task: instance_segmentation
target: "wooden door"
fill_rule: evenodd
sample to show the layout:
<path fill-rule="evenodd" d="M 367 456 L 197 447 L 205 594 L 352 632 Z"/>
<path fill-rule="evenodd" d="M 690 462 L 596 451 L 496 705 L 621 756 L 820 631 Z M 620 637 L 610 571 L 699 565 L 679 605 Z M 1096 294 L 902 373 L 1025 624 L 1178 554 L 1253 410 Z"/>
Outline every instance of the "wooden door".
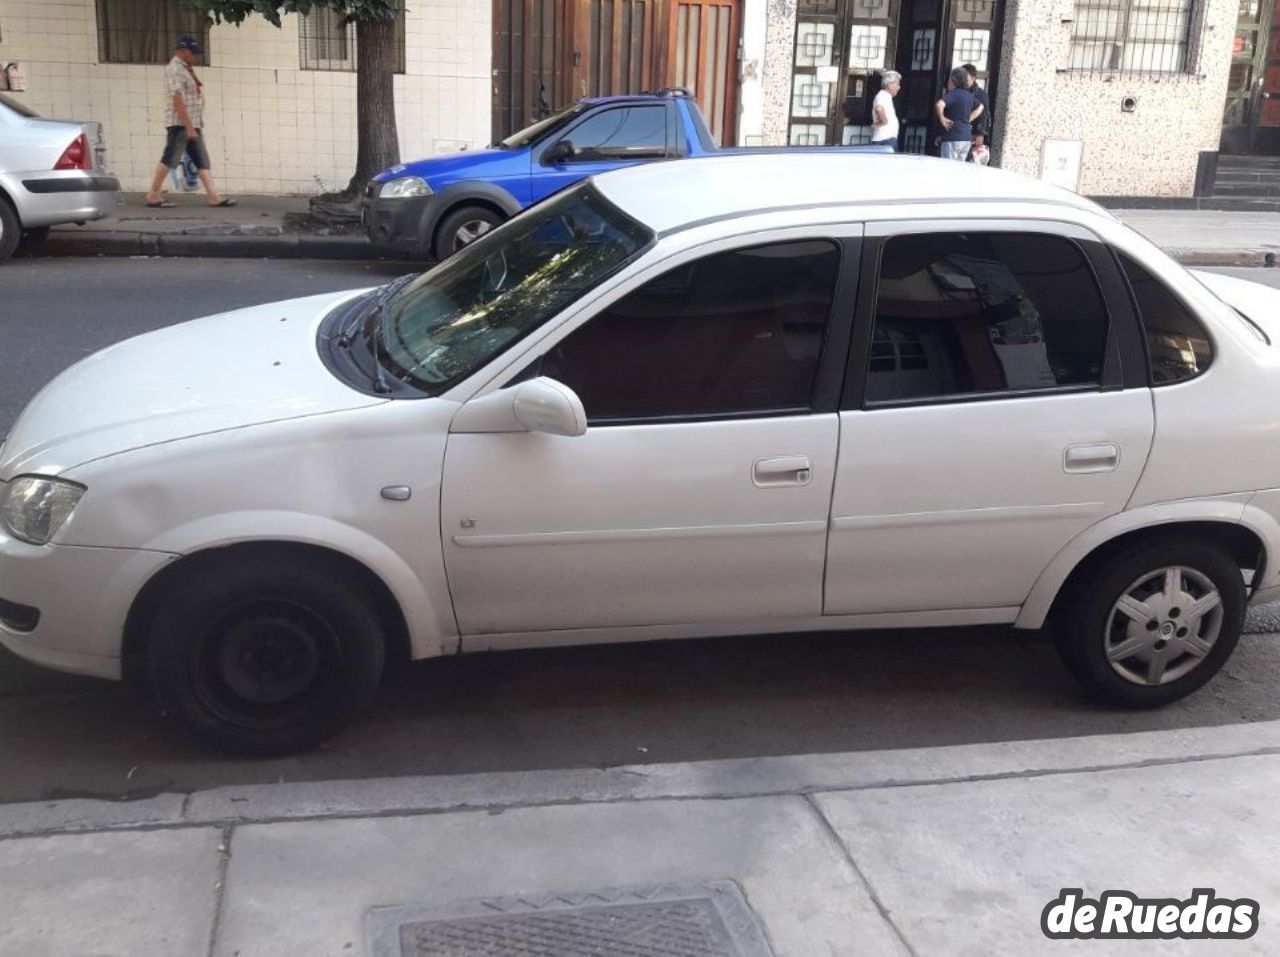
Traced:
<path fill-rule="evenodd" d="M 738 72 L 739 68 L 739 33 L 738 0 L 673 0 L 668 47 L 669 51 L 667 75 L 670 85 L 686 88 L 694 94 L 717 143 L 732 146 L 736 133 Z"/>
<path fill-rule="evenodd" d="M 574 0 L 493 0 L 493 55 L 492 136 L 500 139 L 571 103 L 572 8 Z"/>

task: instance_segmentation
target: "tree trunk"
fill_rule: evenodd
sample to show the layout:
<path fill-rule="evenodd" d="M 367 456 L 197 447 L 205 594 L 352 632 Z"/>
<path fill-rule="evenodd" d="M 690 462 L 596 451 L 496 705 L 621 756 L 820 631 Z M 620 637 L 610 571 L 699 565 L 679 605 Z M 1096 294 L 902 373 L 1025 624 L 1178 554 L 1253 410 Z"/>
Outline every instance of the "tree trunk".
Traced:
<path fill-rule="evenodd" d="M 398 62 L 395 18 L 370 18 L 356 21 L 357 91 L 357 154 L 355 171 L 346 188 L 339 193 L 313 197 L 311 204 L 312 212 L 321 219 L 338 222 L 358 219 L 363 192 L 374 175 L 399 162 L 399 148 L 394 96 L 394 77 Z"/>

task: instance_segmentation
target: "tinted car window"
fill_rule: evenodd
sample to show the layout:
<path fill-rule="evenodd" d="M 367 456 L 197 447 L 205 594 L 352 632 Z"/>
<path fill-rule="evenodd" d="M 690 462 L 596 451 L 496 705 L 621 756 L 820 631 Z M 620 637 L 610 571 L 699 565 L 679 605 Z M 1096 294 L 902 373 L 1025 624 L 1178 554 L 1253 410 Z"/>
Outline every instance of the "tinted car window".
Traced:
<path fill-rule="evenodd" d="M 567 139 L 572 143 L 577 159 L 622 158 L 633 156 L 664 155 L 667 147 L 667 110 L 665 106 L 626 107 L 608 110 L 589 117 L 567 134 Z"/>
<path fill-rule="evenodd" d="M 1170 384 L 1194 377 L 1207 368 L 1212 358 L 1212 350 L 1208 334 L 1182 301 L 1158 279 L 1129 256 L 1121 253 L 1119 258 L 1134 295 L 1147 340 L 1152 385 Z"/>
<path fill-rule="evenodd" d="M 543 358 L 540 372 L 564 382 L 578 393 L 591 421 L 701 415 L 757 411 L 808 410 L 831 306 L 839 258 L 837 246 L 829 241 L 806 241 L 755 247 L 714 255 L 673 269 L 620 300 L 573 333 Z"/>
<path fill-rule="evenodd" d="M 866 392 L 869 402 L 1096 385 L 1100 383 L 1108 333 L 1108 316 L 1095 277 L 1082 250 L 1071 240 L 1043 234 L 977 233 L 910 234 L 889 239 L 883 247 Z"/>

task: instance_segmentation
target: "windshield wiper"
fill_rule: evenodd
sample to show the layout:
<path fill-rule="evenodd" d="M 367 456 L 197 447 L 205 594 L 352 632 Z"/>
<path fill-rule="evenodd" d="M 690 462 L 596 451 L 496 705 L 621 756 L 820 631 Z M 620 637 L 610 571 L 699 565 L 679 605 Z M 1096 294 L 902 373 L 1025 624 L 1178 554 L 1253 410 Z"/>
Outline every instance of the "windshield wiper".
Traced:
<path fill-rule="evenodd" d="M 381 289 L 365 315 L 372 316 L 373 322 L 372 336 L 370 345 L 374 370 L 373 375 L 374 390 L 380 394 L 388 394 L 393 390 L 386 380 L 384 368 L 379 357 L 381 351 L 386 348 L 385 338 L 390 328 L 389 315 L 389 303 L 397 293 L 416 278 L 416 274 L 410 274 L 398 278 L 389 283 Z"/>
<path fill-rule="evenodd" d="M 371 343 L 371 350 L 373 361 L 373 382 L 375 390 L 382 395 L 392 391 L 387 383 L 378 357 L 384 314 L 389 301 L 410 282 L 417 278 L 417 274 L 408 274 L 397 278 L 377 289 L 367 301 L 366 305 L 362 308 L 345 324 L 335 339 L 336 345 L 349 350 L 355 334 L 372 317 L 376 317 L 378 327 L 374 330 L 374 338 Z"/>

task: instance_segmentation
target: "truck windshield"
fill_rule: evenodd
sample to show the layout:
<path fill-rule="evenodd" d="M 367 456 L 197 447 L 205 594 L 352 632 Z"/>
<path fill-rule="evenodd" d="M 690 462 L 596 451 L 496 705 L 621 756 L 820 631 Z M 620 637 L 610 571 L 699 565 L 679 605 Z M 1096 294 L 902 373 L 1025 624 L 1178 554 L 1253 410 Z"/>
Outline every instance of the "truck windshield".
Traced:
<path fill-rule="evenodd" d="M 498 144 L 501 148 L 516 149 L 530 145 L 544 136 L 557 130 L 585 111 L 587 106 L 583 104 L 577 104 L 560 112 L 540 120 L 502 140 Z"/>
<path fill-rule="evenodd" d="M 382 363 L 390 374 L 430 394 L 439 394 L 471 374 L 635 258 L 655 238 L 648 228 L 626 216 L 587 184 L 537 206 L 486 235 L 413 282 L 388 303 L 386 330 L 370 323 L 365 334 L 380 337 Z"/>

